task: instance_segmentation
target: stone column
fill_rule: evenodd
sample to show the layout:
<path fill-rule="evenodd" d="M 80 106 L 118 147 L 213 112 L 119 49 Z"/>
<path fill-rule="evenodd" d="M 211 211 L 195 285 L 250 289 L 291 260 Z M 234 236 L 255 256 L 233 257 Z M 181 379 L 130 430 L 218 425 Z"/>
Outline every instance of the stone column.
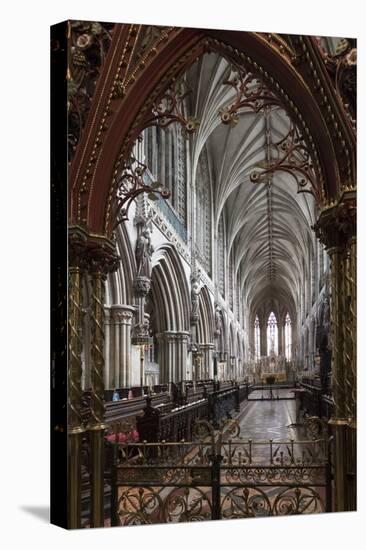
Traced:
<path fill-rule="evenodd" d="M 120 359 L 119 378 L 121 387 L 129 387 L 131 384 L 131 338 L 132 322 L 135 313 L 133 307 L 129 306 L 124 306 L 120 313 L 121 319 L 121 323 L 120 327 L 121 333 Z"/>
<path fill-rule="evenodd" d="M 355 368 L 356 350 L 356 260 L 355 256 L 356 238 L 356 206 L 354 190 L 346 190 L 338 203 L 323 211 L 315 227 L 317 235 L 327 248 L 330 259 L 331 283 L 330 315 L 331 319 L 332 381 L 332 392 L 334 403 L 334 409 L 332 417 L 329 422 L 334 435 L 334 443 L 333 447 L 335 478 L 335 497 L 336 511 L 350 511 L 356 509 L 356 410 L 355 406 L 356 386 Z"/>
<path fill-rule="evenodd" d="M 214 343 L 202 343 L 198 345 L 202 355 L 201 378 L 205 379 L 213 379 L 213 357 Z"/>
<path fill-rule="evenodd" d="M 116 304 L 111 306 L 110 310 L 111 314 L 111 325 L 110 329 L 111 333 L 111 344 L 109 352 L 110 362 L 110 389 L 120 387 L 128 387 L 130 384 L 131 360 L 131 333 L 132 321 L 135 311 L 134 307 L 127 305 L 118 305 Z"/>
<path fill-rule="evenodd" d="M 176 381 L 186 380 L 187 376 L 187 369 L 188 347 L 188 343 L 190 335 L 189 332 L 177 332 L 176 335 L 177 360 L 175 376 L 176 376 Z"/>
<path fill-rule="evenodd" d="M 314 370 L 315 365 L 314 364 L 314 355 L 315 357 L 314 348 L 314 323 L 313 319 L 311 319 L 310 324 L 308 336 L 309 343 L 308 348 L 309 361 L 309 365 L 312 370 Z"/>
<path fill-rule="evenodd" d="M 106 389 L 110 389 L 110 351 L 111 347 L 110 342 L 110 331 L 111 321 L 110 308 L 106 306 L 104 310 L 105 320 L 105 328 L 104 332 L 105 336 L 104 357 L 105 366 L 104 373 L 104 384 Z"/>
<path fill-rule="evenodd" d="M 91 276 L 91 295 L 90 302 L 91 362 L 90 383 L 91 387 L 90 418 L 86 428 L 89 432 L 90 453 L 91 503 L 91 512 L 90 523 L 91 527 L 104 527 L 104 377 L 104 295 L 106 274 L 118 269 L 119 261 L 114 242 L 102 236 L 90 235 L 83 229 L 79 227 L 69 227 L 69 257 L 70 265 L 76 268 L 75 276 L 80 277 L 80 271 L 81 265 L 85 274 Z M 81 405 L 81 395 L 79 391 L 79 372 L 76 366 L 79 359 L 80 346 L 70 343 L 76 353 L 71 362 L 73 372 L 69 372 L 68 383 L 73 386 L 70 405 L 72 412 L 68 419 L 69 429 L 75 430 L 75 420 Z M 76 483 L 78 488 L 81 483 L 81 476 L 79 472 L 80 449 L 69 443 L 70 460 L 69 465 L 69 487 L 68 504 L 70 511 L 74 505 L 72 484 Z M 80 303 L 80 292 L 75 289 L 81 284 L 72 276 L 70 280 L 70 301 L 74 295 L 75 305 L 71 305 L 71 324 L 79 323 L 80 316 L 75 311 L 76 305 Z"/>
<path fill-rule="evenodd" d="M 112 306 L 110 310 L 111 312 L 111 331 L 113 335 L 112 341 L 111 354 L 110 356 L 111 360 L 111 375 L 110 380 L 111 388 L 115 388 L 120 387 L 119 380 L 120 351 L 120 322 L 121 324 L 119 305 L 115 306 Z"/>
<path fill-rule="evenodd" d="M 157 338 L 159 342 L 159 356 L 160 378 L 160 383 L 177 382 L 186 378 L 187 352 L 188 341 L 190 334 L 187 332 L 166 331 L 157 335 Z"/>
<path fill-rule="evenodd" d="M 266 323 L 261 322 L 260 325 L 260 355 L 263 356 L 267 356 L 267 327 Z"/>
<path fill-rule="evenodd" d="M 243 361 L 241 357 L 239 357 L 238 362 L 238 378 L 240 379 L 244 378 L 245 374 L 244 373 L 244 368 Z"/>

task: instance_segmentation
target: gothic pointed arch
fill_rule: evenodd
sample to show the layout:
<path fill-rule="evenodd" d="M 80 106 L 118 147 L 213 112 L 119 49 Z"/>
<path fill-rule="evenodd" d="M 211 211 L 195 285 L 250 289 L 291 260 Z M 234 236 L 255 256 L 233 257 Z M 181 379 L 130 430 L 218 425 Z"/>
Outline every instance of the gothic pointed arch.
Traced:
<path fill-rule="evenodd" d="M 109 274 L 107 278 L 106 291 L 106 305 L 117 304 L 133 304 L 133 283 L 136 273 L 136 263 L 135 256 L 133 252 L 130 239 L 125 225 L 120 225 L 116 232 L 116 240 L 117 252 L 120 258 L 118 269 L 114 272 Z"/>
<path fill-rule="evenodd" d="M 159 315 L 156 315 L 157 325 L 159 332 L 170 331 L 189 331 L 189 316 L 190 306 L 188 285 L 185 273 L 179 255 L 174 246 L 168 244 L 164 244 L 155 251 L 152 258 L 152 276 L 151 291 L 154 304 L 158 309 Z"/>
<path fill-rule="evenodd" d="M 325 73 L 314 68 L 310 75 L 305 72 L 301 64 L 296 65 L 291 62 L 303 49 L 309 58 L 314 60 L 313 66 L 318 68 L 320 55 L 315 40 L 310 37 L 288 37 L 284 50 L 280 53 L 276 47 L 266 36 L 259 33 L 172 28 L 162 28 L 157 39 L 146 47 L 144 63 L 139 66 L 134 59 L 124 60 L 123 70 L 120 75 L 121 59 L 127 42 L 131 51 L 144 29 L 137 25 L 116 25 L 110 49 L 114 55 L 108 67 L 108 74 L 98 82 L 95 96 L 98 100 L 98 109 L 92 105 L 82 138 L 79 142 L 71 168 L 70 220 L 72 224 L 84 224 L 94 233 L 110 236 L 114 227 L 114 216 L 116 184 L 116 171 L 122 160 L 141 131 L 141 124 L 155 98 L 164 91 L 178 74 L 206 51 L 215 50 L 258 73 L 281 97 L 294 120 L 303 128 L 305 119 L 307 131 L 303 131 L 312 147 L 324 177 L 325 200 L 333 197 L 346 179 L 354 179 L 354 150 L 355 138 L 339 104 L 331 102 L 330 109 L 344 139 L 348 153 L 348 167 L 341 173 L 340 158 L 336 153 L 327 122 L 319 106 L 322 102 L 328 103 L 329 87 L 310 86 L 320 77 L 326 82 L 328 78 Z M 129 77 L 134 72 L 134 78 Z"/>

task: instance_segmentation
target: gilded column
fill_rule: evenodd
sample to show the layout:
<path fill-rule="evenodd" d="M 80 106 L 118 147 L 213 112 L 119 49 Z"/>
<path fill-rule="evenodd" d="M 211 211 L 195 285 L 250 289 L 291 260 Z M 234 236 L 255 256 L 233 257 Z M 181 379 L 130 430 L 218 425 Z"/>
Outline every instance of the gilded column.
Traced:
<path fill-rule="evenodd" d="M 82 435 L 85 431 L 82 422 L 80 408 L 81 410 L 81 400 L 82 390 L 81 386 L 82 372 L 81 352 L 82 348 L 81 332 L 82 328 L 81 297 L 81 272 L 79 267 L 75 266 L 69 268 L 69 300 L 68 323 L 68 432 L 68 525 L 70 529 L 81 528 L 81 455 Z"/>
<path fill-rule="evenodd" d="M 356 214 L 355 190 L 347 190 L 337 203 L 323 211 L 315 227 L 317 235 L 327 248 L 331 263 L 331 299 L 330 303 L 331 325 L 332 375 L 332 393 L 334 404 L 333 414 L 329 422 L 334 435 L 333 455 L 334 453 L 335 499 L 336 511 L 343 511 L 354 510 L 356 506 L 356 431 L 355 407 L 356 395 L 355 360 L 356 356 L 356 331 L 355 308 L 356 300 L 355 261 L 355 236 Z"/>
<path fill-rule="evenodd" d="M 104 526 L 104 431 L 106 427 L 104 420 L 104 382 L 103 378 L 104 374 L 104 276 L 97 264 L 95 271 L 93 271 L 91 279 L 92 287 L 92 305 L 91 322 L 92 336 L 91 397 L 91 417 L 88 426 L 91 450 L 91 527 L 98 527 Z"/>
<path fill-rule="evenodd" d="M 357 355 L 356 350 L 356 254 L 356 239 L 354 236 L 350 241 L 344 255 L 344 284 L 343 293 L 345 304 L 345 322 L 343 323 L 344 335 L 343 363 L 347 366 L 346 372 L 345 383 L 347 414 L 347 418 L 356 419 L 356 359 Z"/>
<path fill-rule="evenodd" d="M 114 242 L 102 236 L 91 236 L 79 227 L 70 228 L 70 250 L 73 246 L 78 247 L 78 256 L 90 277 L 91 296 L 90 301 L 90 331 L 91 335 L 90 342 L 91 353 L 90 384 L 91 395 L 90 400 L 90 414 L 87 429 L 89 433 L 90 456 L 91 504 L 91 512 L 90 523 L 91 527 L 99 527 L 104 526 L 104 432 L 105 428 L 104 419 L 104 379 L 105 375 L 104 368 L 104 286 L 107 273 L 116 270 L 119 264 L 119 258 L 116 254 Z"/>
<path fill-rule="evenodd" d="M 332 391 L 334 402 L 334 415 L 338 420 L 346 419 L 345 386 L 345 381 L 343 367 L 343 347 L 344 343 L 343 324 L 344 311 L 343 294 L 343 253 L 341 247 L 333 247 L 328 250 L 331 264 L 330 266 L 331 272 L 331 298 L 330 302 L 331 312 L 331 332 L 332 354 Z"/>

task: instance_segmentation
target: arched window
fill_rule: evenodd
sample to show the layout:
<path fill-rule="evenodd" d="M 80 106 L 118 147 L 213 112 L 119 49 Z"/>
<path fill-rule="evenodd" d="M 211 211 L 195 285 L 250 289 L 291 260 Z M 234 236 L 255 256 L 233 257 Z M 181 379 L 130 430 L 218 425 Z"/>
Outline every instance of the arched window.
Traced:
<path fill-rule="evenodd" d="M 292 357 L 292 332 L 291 319 L 289 315 L 289 313 L 287 313 L 285 320 L 285 355 L 287 360 L 290 361 Z"/>
<path fill-rule="evenodd" d="M 231 310 L 233 311 L 233 263 L 232 254 L 230 254 L 229 263 L 229 286 L 229 305 Z"/>
<path fill-rule="evenodd" d="M 260 357 L 260 326 L 258 317 L 257 315 L 255 319 L 254 330 L 255 350 L 255 358 L 257 361 Z"/>
<path fill-rule="evenodd" d="M 201 155 L 198 165 L 196 177 L 196 252 L 200 261 L 210 276 L 211 264 L 211 196 L 209 178 L 209 172 L 207 154 L 205 153 Z"/>
<path fill-rule="evenodd" d="M 273 354 L 278 355 L 278 333 L 277 320 L 275 314 L 271 312 L 268 319 L 267 326 L 267 354 Z"/>
<path fill-rule="evenodd" d="M 218 272 L 219 286 L 219 290 L 222 296 L 225 297 L 225 260 L 224 237 L 224 233 L 223 218 L 221 215 L 218 228 Z"/>
<path fill-rule="evenodd" d="M 173 207 L 175 216 L 169 218 L 175 228 L 174 220 L 176 216 L 181 223 L 186 227 L 186 149 L 185 140 L 180 126 L 171 126 L 167 128 L 150 127 L 145 130 L 144 137 L 145 155 L 144 159 L 139 159 L 146 163 L 153 178 L 163 184 L 170 191 L 170 196 L 167 202 Z M 163 212 L 167 213 L 166 207 Z"/>

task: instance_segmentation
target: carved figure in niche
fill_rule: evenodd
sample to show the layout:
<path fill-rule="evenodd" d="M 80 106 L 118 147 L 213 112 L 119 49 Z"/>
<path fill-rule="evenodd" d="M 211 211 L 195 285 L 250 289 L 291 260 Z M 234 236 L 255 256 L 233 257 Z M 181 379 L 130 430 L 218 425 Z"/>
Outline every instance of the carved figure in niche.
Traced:
<path fill-rule="evenodd" d="M 154 249 L 151 244 L 151 240 L 150 231 L 145 225 L 140 235 L 137 240 L 135 256 L 136 256 L 137 268 L 137 276 L 142 277 L 151 278 L 151 259 Z"/>
<path fill-rule="evenodd" d="M 196 273 L 193 277 L 192 275 L 191 284 L 191 317 L 192 321 L 198 321 L 199 313 L 199 297 L 201 289 L 200 280 L 200 272 Z"/>
<path fill-rule="evenodd" d="M 215 335 L 218 336 L 221 334 L 222 326 L 222 320 L 221 311 L 218 305 L 216 305 L 215 314 Z"/>

